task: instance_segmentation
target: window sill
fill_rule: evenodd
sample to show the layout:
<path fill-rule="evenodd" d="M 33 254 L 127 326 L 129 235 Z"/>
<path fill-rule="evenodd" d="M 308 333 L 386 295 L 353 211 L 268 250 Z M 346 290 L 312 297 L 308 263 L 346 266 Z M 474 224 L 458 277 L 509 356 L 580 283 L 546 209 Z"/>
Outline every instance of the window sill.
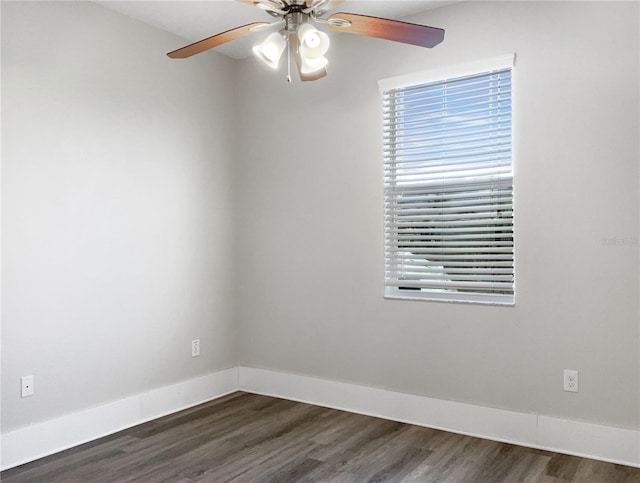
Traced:
<path fill-rule="evenodd" d="M 439 293 L 411 293 L 411 291 L 402 291 L 392 288 L 385 288 L 384 299 L 422 301 L 435 302 L 458 303 L 473 304 L 515 307 L 515 295 L 489 295 L 471 294 L 451 293 L 447 292 Z"/>

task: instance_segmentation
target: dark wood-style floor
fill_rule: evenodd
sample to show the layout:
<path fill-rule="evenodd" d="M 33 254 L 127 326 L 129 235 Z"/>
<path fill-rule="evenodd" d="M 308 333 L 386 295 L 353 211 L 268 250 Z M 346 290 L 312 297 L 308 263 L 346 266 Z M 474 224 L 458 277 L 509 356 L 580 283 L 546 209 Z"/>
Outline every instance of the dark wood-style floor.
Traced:
<path fill-rule="evenodd" d="M 640 469 L 536 450 L 274 398 L 238 392 L 220 399 L 153 421 L 4 472 L 0 476 L 3 483 L 30 482 L 98 483 L 109 482 L 366 482 L 410 481 L 415 482 L 595 482 L 599 483 L 640 482 Z"/>

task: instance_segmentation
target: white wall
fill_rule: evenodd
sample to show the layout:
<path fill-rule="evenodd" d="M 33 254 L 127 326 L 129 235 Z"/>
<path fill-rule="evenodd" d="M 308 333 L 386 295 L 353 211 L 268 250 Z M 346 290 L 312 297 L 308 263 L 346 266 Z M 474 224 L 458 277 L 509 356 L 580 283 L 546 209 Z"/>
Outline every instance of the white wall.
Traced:
<path fill-rule="evenodd" d="M 2 2 L 2 414 L 3 432 L 39 421 L 236 365 L 235 332 L 232 319 L 232 267 L 230 263 L 233 233 L 231 184 L 235 63 L 215 53 L 180 63 L 163 55 L 185 41 L 88 2 Z M 19 377 L 35 374 L 35 396 L 20 400 Z M 191 359 L 190 344 L 200 337 L 202 356 Z"/>
<path fill-rule="evenodd" d="M 431 51 L 367 38 L 332 35 L 330 77 L 310 85 L 288 84 L 249 60 L 242 62 L 243 128 L 253 141 L 241 144 L 239 235 L 236 262 L 239 267 L 237 309 L 241 327 L 240 361 L 243 365 L 345 381 L 426 396 L 628 428 L 639 428 L 640 406 L 638 273 L 639 195 L 639 7 L 638 3 L 586 2 L 470 2 L 422 13 L 413 20 L 447 29 L 444 43 Z M 517 295 L 515 308 L 423 302 L 383 300 L 383 219 L 380 98 L 377 79 L 514 52 L 518 55 L 514 79 L 514 139 Z M 580 393 L 562 392 L 562 369 L 580 370 Z M 631 246 L 603 246 L 604 237 L 628 240 Z"/>

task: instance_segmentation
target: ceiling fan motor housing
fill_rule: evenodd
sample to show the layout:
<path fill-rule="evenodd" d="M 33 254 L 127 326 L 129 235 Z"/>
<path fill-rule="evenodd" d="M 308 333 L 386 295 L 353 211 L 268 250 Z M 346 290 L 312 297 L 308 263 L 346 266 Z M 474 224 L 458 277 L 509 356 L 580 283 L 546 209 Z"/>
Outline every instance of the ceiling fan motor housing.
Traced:
<path fill-rule="evenodd" d="M 287 32 L 296 32 L 299 26 L 309 21 L 309 14 L 303 12 L 301 8 L 295 6 L 286 14 L 285 19 L 286 24 L 285 28 Z"/>

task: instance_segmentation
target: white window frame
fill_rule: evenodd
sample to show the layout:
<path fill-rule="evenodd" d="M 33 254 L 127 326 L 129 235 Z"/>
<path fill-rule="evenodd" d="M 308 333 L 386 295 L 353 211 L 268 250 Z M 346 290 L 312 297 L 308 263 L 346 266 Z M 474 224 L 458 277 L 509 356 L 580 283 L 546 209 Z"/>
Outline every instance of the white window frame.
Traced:
<path fill-rule="evenodd" d="M 515 305 L 515 236 L 513 232 L 514 224 L 512 219 L 511 223 L 513 246 L 512 259 L 512 292 L 503 294 L 463 292 L 443 289 L 430 289 L 426 287 L 412 290 L 400 287 L 399 283 L 406 278 L 394 278 L 389 271 L 389 267 L 396 268 L 391 271 L 397 273 L 397 262 L 389 262 L 393 253 L 397 254 L 399 249 L 397 240 L 390 245 L 388 238 L 390 232 L 388 212 L 389 208 L 389 197 L 387 193 L 387 188 L 392 182 L 385 172 L 385 271 L 384 294 L 385 298 L 486 304 L 511 306 Z M 390 91 L 440 82 L 446 82 L 465 77 L 510 69 L 512 74 L 515 66 L 515 54 L 507 55 L 486 60 L 439 68 L 412 74 L 383 79 L 378 82 L 380 92 L 384 95 Z M 511 144 L 510 175 L 511 191 L 513 185 L 513 119 L 511 125 Z M 385 165 L 389 162 L 389 155 L 385 153 Z M 458 185 L 462 190 L 464 183 Z M 513 94 L 513 77 L 511 84 Z M 513 190 L 510 198 L 513 200 Z M 421 281 L 415 282 L 420 285 Z"/>

